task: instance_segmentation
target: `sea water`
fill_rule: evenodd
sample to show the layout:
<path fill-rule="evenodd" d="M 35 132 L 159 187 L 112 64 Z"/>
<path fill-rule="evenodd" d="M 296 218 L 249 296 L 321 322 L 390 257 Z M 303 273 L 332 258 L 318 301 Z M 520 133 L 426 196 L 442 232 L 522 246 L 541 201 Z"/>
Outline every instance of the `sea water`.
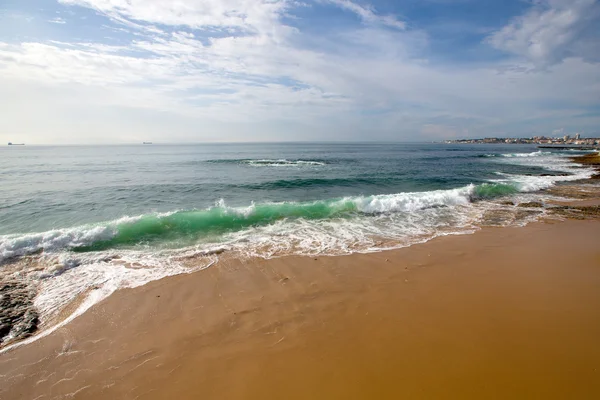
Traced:
<path fill-rule="evenodd" d="M 407 246 L 442 235 L 470 233 L 486 225 L 523 225 L 544 215 L 544 208 L 517 213 L 518 202 L 549 198 L 543 190 L 564 182 L 590 178 L 593 170 L 573 164 L 568 157 L 578 154 L 573 151 L 541 151 L 529 145 L 471 145 L 370 143 L 304 143 L 258 144 L 125 145 L 121 146 L 32 146 L 0 148 L 0 281 L 22 283 L 35 292 L 31 306 L 39 313 L 42 325 L 76 298 L 82 302 L 72 318 L 121 287 L 133 287 L 170 275 L 194 271 L 214 264 L 223 252 L 238 257 L 275 257 L 287 255 L 334 255 L 376 251 Z"/>

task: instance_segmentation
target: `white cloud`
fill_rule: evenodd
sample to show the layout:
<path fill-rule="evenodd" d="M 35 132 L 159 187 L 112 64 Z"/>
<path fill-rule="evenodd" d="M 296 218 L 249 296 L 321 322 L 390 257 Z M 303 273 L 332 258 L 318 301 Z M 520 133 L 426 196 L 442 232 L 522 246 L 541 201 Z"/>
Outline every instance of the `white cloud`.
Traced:
<path fill-rule="evenodd" d="M 406 25 L 403 21 L 399 21 L 396 17 L 389 15 L 382 16 L 375 13 L 372 7 L 365 7 L 349 0 L 320 0 L 326 3 L 330 3 L 354 13 L 367 23 L 380 24 L 400 29 L 405 29 Z"/>
<path fill-rule="evenodd" d="M 204 28 L 213 27 L 236 28 L 252 32 L 267 32 L 274 26 L 280 14 L 284 12 L 288 4 L 288 0 L 197 0 L 175 1 L 153 0 L 59 0 L 60 3 L 91 8 L 112 18 L 122 21 L 128 20 L 146 23 L 176 26 L 187 26 L 193 28 Z"/>
<path fill-rule="evenodd" d="M 66 24 L 66 21 L 63 19 L 59 17 L 57 17 L 50 20 L 48 20 L 48 22 L 56 24 Z"/>
<path fill-rule="evenodd" d="M 537 0 L 529 11 L 523 15 L 513 19 L 509 24 L 488 38 L 489 43 L 499 49 L 526 58 L 539 67 L 544 67 L 558 63 L 569 57 L 579 57 L 589 60 L 600 61 L 600 47 L 597 32 L 594 28 L 600 23 L 600 3 L 596 0 Z"/>
<path fill-rule="evenodd" d="M 63 46 L 29 42 L 14 45 L 0 42 L 0 64 L 5 78 L 23 79 L 55 85 L 65 83 L 75 83 L 87 85 L 114 85 L 139 83 L 169 76 L 174 65 L 172 61 L 166 58 L 160 59 L 146 59 L 112 54 L 116 49 L 112 49 L 108 46 L 77 45 L 73 44 Z"/>

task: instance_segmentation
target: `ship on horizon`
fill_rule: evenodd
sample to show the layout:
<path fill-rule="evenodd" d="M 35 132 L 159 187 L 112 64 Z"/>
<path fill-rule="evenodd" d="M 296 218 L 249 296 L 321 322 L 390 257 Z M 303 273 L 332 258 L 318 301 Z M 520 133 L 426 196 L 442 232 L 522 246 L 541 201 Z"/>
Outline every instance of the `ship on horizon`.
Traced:
<path fill-rule="evenodd" d="M 8 142 L 8 146 L 23 146 L 26 144 L 22 143 L 16 143 Z"/>
<path fill-rule="evenodd" d="M 151 145 L 154 143 L 150 142 L 143 142 L 144 145 Z"/>

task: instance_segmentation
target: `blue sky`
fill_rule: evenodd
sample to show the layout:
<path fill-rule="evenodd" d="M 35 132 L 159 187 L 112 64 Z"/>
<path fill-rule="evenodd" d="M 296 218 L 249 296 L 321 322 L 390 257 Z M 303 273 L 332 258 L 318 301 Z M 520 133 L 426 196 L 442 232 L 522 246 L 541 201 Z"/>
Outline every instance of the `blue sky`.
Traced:
<path fill-rule="evenodd" d="M 596 0 L 182 0 L 2 0 L 0 4 L 0 141 L 39 143 L 87 143 L 239 141 L 364 140 L 425 141 L 465 137 L 550 135 L 554 130 L 600 137 L 600 3 Z"/>

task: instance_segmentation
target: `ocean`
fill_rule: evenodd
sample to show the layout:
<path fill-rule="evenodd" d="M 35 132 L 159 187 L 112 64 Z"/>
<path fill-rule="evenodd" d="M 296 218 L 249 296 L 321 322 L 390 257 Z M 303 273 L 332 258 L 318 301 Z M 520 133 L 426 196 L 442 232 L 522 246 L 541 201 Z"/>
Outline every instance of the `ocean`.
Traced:
<path fill-rule="evenodd" d="M 544 217 L 545 208 L 519 208 L 518 203 L 555 198 L 544 190 L 568 182 L 589 178 L 594 171 L 571 162 L 568 157 L 580 154 L 575 151 L 542 151 L 527 145 L 468 145 L 371 143 L 307 143 L 257 144 L 219 144 L 100 146 L 30 146 L 0 147 L 0 283 L 23 294 L 26 306 L 0 334 L 4 344 L 27 334 L 22 322 L 29 311 L 29 322 L 48 332 L 65 323 L 120 288 L 135 287 L 156 279 L 210 267 L 221 257 L 276 257 L 288 255 L 325 256 L 378 251 L 412 245 L 442 235 L 471 233 L 485 226 L 523 225 Z M 65 321 L 54 318 L 69 304 L 77 300 L 79 307 Z"/>

